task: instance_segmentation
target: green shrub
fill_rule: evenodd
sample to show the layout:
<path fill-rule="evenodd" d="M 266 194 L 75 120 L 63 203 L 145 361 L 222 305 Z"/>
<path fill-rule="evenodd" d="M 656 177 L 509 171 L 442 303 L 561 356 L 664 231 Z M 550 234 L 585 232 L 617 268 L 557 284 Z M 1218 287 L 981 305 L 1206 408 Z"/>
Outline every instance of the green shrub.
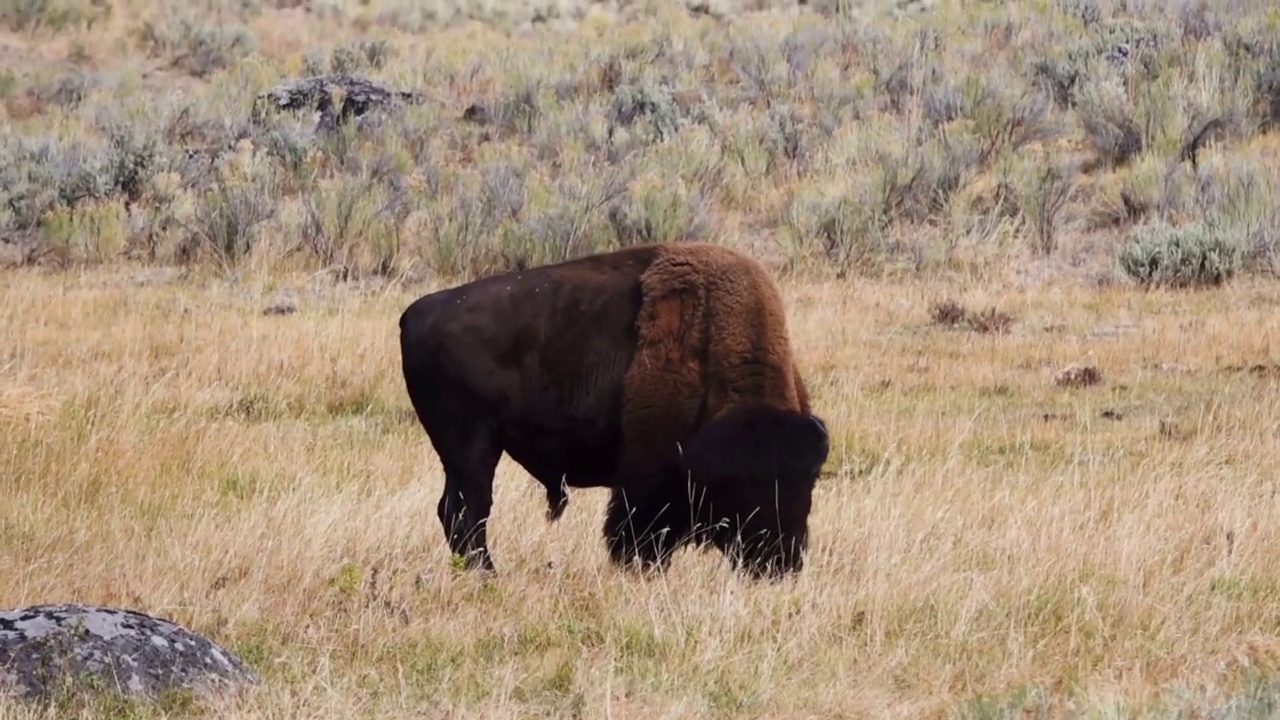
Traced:
<path fill-rule="evenodd" d="M 1127 276 L 1146 287 L 1161 286 L 1177 288 L 1219 286 L 1235 275 L 1241 264 L 1241 248 L 1236 238 L 1206 224 L 1173 226 L 1162 223 L 1153 223 L 1134 228 L 1119 255 L 1120 267 Z"/>

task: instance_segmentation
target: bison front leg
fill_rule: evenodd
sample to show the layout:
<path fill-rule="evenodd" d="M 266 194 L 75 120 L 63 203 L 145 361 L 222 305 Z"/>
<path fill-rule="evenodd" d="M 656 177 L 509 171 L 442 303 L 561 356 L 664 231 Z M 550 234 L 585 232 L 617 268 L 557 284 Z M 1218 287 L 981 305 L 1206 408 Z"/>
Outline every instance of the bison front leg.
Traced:
<path fill-rule="evenodd" d="M 492 486 L 497 463 L 501 454 L 501 448 L 491 432 L 476 431 L 468 433 L 450 433 L 453 437 L 436 445 L 446 473 L 445 486 L 437 507 L 437 514 L 452 552 L 461 557 L 465 568 L 493 571 L 494 565 L 487 544 L 487 527 L 492 505 Z"/>
<path fill-rule="evenodd" d="M 612 489 L 607 510 L 604 533 L 613 564 L 626 569 L 647 571 L 666 568 L 673 554 L 687 540 L 691 525 L 687 500 L 682 502 L 680 494 L 667 492 L 664 487 L 655 487 L 641 497 L 629 496 L 626 490 L 619 488 Z"/>

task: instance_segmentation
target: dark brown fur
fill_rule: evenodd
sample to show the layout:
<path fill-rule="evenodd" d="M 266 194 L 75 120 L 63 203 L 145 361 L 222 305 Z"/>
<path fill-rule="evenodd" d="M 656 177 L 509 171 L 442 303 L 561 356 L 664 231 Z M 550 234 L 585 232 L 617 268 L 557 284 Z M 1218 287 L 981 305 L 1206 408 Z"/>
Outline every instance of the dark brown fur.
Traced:
<path fill-rule="evenodd" d="M 484 279 L 422 297 L 407 308 L 400 320 L 403 369 L 410 399 L 445 468 L 447 482 L 437 510 L 452 549 L 473 564 L 492 569 L 485 531 L 491 505 L 493 469 L 504 451 L 546 487 L 550 521 L 559 517 L 567 502 L 565 487 L 611 487 L 605 530 L 614 562 L 662 566 L 686 542 L 713 543 L 754 575 L 801 568 L 811 490 L 828 450 L 825 426 L 810 414 L 808 395 L 793 360 L 781 296 L 761 265 L 741 254 L 712 244 L 681 243 L 632 248 Z M 758 538 L 790 544 L 768 549 Z"/>

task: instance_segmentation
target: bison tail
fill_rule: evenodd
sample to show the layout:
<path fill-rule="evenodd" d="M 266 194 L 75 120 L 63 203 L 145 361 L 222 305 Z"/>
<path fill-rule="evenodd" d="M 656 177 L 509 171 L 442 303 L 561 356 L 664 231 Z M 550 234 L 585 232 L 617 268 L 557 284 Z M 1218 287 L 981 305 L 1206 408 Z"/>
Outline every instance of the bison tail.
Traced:
<path fill-rule="evenodd" d="M 730 408 L 703 428 L 681 450 L 682 467 L 693 482 L 708 485 L 749 481 L 758 479 L 790 485 L 794 483 L 814 483 L 829 454 L 829 437 L 825 423 L 815 415 L 758 404 L 745 404 Z"/>

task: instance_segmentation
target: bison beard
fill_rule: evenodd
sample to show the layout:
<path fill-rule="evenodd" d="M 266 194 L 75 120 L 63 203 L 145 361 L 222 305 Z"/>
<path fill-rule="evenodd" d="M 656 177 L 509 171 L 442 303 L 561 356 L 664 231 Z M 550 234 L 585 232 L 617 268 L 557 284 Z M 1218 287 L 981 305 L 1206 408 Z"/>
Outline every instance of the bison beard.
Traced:
<path fill-rule="evenodd" d="M 677 549 L 687 544 L 714 545 L 739 569 L 759 578 L 802 569 L 812 491 L 829 449 L 826 426 L 810 412 L 806 390 L 793 362 L 781 297 L 761 266 L 741 254 L 707 243 L 641 246 L 479 280 L 422 297 L 407 308 L 400 319 L 402 364 L 410 401 L 445 469 L 445 487 L 436 510 L 451 549 L 471 567 L 494 569 L 486 538 L 495 466 L 504 451 L 545 487 L 550 522 L 559 518 L 567 504 L 566 487 L 609 487 L 611 492 L 604 530 L 612 562 L 629 567 L 663 567 Z"/>

